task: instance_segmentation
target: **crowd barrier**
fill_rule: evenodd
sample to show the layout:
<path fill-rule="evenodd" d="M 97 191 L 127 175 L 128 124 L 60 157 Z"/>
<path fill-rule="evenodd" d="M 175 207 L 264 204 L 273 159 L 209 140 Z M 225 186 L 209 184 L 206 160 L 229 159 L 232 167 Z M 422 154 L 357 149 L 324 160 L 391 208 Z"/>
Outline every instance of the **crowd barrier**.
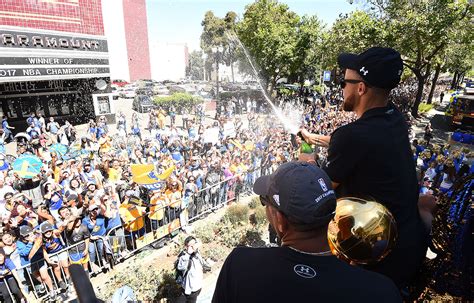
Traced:
<path fill-rule="evenodd" d="M 262 174 L 267 174 L 271 172 L 272 168 L 263 169 L 259 168 L 239 176 L 235 176 L 202 189 L 195 193 L 184 197 L 178 202 L 165 206 L 148 205 L 149 211 L 136 218 L 110 230 L 103 236 L 89 239 L 87 267 L 93 276 L 112 268 L 116 264 L 132 256 L 145 247 L 170 239 L 189 224 L 204 217 L 208 214 L 234 201 L 238 201 L 240 196 L 251 192 L 254 180 Z M 58 294 L 65 301 L 73 289 L 72 282 L 67 280 L 67 267 L 60 264 L 52 266 L 43 259 L 21 267 L 16 270 L 20 279 L 20 287 L 39 300 L 48 298 L 50 291 L 47 285 L 48 280 L 43 278 L 49 276 L 54 289 L 58 292 L 61 280 L 65 283 L 68 290 Z M 49 254 L 49 259 L 63 260 L 67 254 L 67 261 L 63 263 L 70 265 L 71 256 L 76 256 L 80 252 L 78 248 L 86 244 L 84 240 L 53 254 Z M 12 292 L 11 288 L 3 276 L 0 283 L 4 283 L 8 292 L 11 302 L 19 302 Z M 4 298 L 4 302 L 8 302 L 8 298 Z"/>

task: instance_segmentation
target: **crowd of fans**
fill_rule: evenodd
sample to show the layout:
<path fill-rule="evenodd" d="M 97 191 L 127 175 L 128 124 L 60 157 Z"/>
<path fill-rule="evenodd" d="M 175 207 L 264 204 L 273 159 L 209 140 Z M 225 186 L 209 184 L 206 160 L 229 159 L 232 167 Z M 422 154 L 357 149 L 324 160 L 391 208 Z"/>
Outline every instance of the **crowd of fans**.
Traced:
<path fill-rule="evenodd" d="M 0 286 L 1 295 L 6 302 L 10 300 L 10 292 L 18 299 L 25 298 L 34 287 L 39 295 L 49 292 L 51 299 L 70 285 L 68 267 L 72 263 L 81 264 L 92 274 L 98 272 L 107 262 L 107 236 L 118 236 L 124 253 L 134 248 L 130 241 L 177 218 L 181 218 L 181 226 L 204 211 L 214 209 L 226 201 L 236 199 L 263 173 L 268 173 L 283 163 L 293 160 L 299 146 L 291 141 L 291 136 L 263 106 L 251 106 L 256 102 L 249 102 L 249 106 L 236 112 L 236 107 L 229 105 L 214 119 L 205 119 L 203 105 L 189 110 L 182 117 L 182 125 L 177 125 L 174 107 L 153 109 L 150 113 L 138 116 L 135 112 L 129 120 L 121 111 L 116 115 L 116 125 L 109 124 L 104 116 L 89 122 L 84 135 L 66 121 L 62 126 L 52 118 L 47 119 L 33 112 L 26 122 L 28 126 L 26 133 L 13 139 L 7 117 L 3 118 L 2 153 L 0 160 L 0 187 L 1 251 L 4 257 L 0 262 L 4 269 Z M 319 99 L 309 103 L 295 101 L 287 110 L 304 114 L 302 119 L 308 128 L 327 133 L 353 118 L 349 115 L 336 119 L 337 106 L 322 106 Z M 160 189 L 149 190 L 133 182 L 130 164 L 153 164 L 158 175 L 174 165 L 173 172 Z M 40 172 L 32 177 L 25 177 L 13 167 L 15 158 L 26 155 L 38 157 L 42 163 Z M 17 141 L 17 155 L 5 155 L 6 144 L 12 140 Z M 218 129 L 217 138 L 208 141 L 208 129 Z M 64 153 L 54 148 L 59 144 L 65 147 Z M 4 281 L 8 281 L 8 290 Z"/>
<path fill-rule="evenodd" d="M 280 165 L 297 157 L 299 145 L 285 128 L 276 122 L 275 118 L 265 105 L 258 105 L 250 100 L 241 108 L 230 103 L 223 105 L 214 119 L 206 118 L 203 105 L 190 109 L 181 117 L 182 125 L 177 125 L 175 107 L 158 108 L 145 115 L 134 114 L 128 120 L 123 112 L 117 113 L 115 125 L 109 124 L 104 116 L 89 122 L 85 133 L 81 134 L 67 120 L 62 126 L 52 118 L 47 119 L 33 112 L 26 122 L 28 126 L 25 136 L 17 136 L 17 155 L 5 155 L 5 145 L 14 139 L 7 118 L 3 116 L 0 145 L 0 218 L 1 222 L 0 263 L 0 294 L 7 303 L 11 299 L 9 292 L 19 299 L 25 298 L 35 286 L 38 294 L 48 292 L 53 299 L 59 290 L 64 291 L 70 286 L 68 267 L 71 263 L 82 264 L 86 270 L 95 273 L 106 263 L 108 245 L 105 236 L 117 236 L 125 254 L 135 248 L 130 242 L 180 217 L 183 228 L 192 219 L 206 211 L 214 210 L 227 201 L 237 199 L 260 175 L 269 173 Z M 314 95 L 297 98 L 280 97 L 284 115 L 299 115 L 302 124 L 313 133 L 329 135 L 337 128 L 354 120 L 355 116 L 340 109 L 341 92 L 333 89 L 323 97 Z M 452 185 L 456 178 L 470 172 L 465 160 L 470 156 L 466 151 L 414 142 L 414 157 L 419 161 L 422 191 L 437 189 L 444 191 Z M 161 174 L 171 167 L 175 167 L 161 188 L 150 190 L 133 182 L 130 164 L 153 164 L 156 173 Z M 31 178 L 24 178 L 13 167 L 14 159 L 23 155 L 34 155 L 43 162 L 40 173 Z M 314 152 L 315 161 L 324 161 L 325 150 Z M 65 146 L 67 151 L 62 153 L 52 147 L 57 143 Z M 211 138 L 211 129 L 217 129 L 217 138 Z"/>
<path fill-rule="evenodd" d="M 474 165 L 472 162 L 473 154 L 469 148 L 452 146 L 447 143 L 445 145 L 431 144 L 427 143 L 427 141 L 414 139 L 412 143 L 413 155 L 417 164 L 420 186 L 420 194 L 426 194 L 447 193 L 455 183 L 459 179 L 470 174 L 471 176 L 474 172 Z"/>

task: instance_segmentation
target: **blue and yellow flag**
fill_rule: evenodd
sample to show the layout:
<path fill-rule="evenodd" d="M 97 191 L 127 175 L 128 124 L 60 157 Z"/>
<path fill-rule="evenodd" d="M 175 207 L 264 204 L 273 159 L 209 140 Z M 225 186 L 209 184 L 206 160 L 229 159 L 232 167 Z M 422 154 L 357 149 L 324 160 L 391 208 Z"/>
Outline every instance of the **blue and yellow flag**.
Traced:
<path fill-rule="evenodd" d="M 174 165 L 165 170 L 163 173 L 158 175 L 155 171 L 155 166 L 152 164 L 132 164 L 131 166 L 132 174 L 132 178 L 133 182 L 143 186 L 148 189 L 153 190 L 157 190 L 161 189 L 164 185 L 166 179 L 170 177 L 175 168 Z"/>
<path fill-rule="evenodd" d="M 21 178 L 27 179 L 31 179 L 40 174 L 41 168 L 43 165 L 41 159 L 36 156 L 32 155 L 22 155 L 15 160 L 12 164 L 13 171 Z"/>

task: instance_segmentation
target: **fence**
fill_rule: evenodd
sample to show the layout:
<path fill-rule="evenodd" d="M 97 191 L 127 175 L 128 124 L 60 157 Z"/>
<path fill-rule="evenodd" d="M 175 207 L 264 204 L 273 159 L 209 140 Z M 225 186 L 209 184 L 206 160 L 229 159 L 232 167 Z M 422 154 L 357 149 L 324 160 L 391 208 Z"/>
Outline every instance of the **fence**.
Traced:
<path fill-rule="evenodd" d="M 207 187 L 191 195 L 184 197 L 178 202 L 163 206 L 149 204 L 149 212 L 108 231 L 106 235 L 101 237 L 92 237 L 69 246 L 55 253 L 48 255 L 50 260 L 57 261 L 57 264 L 50 264 L 43 259 L 16 269 L 18 279 L 11 277 L 3 277 L 0 283 L 0 289 L 6 289 L 8 294 L 2 293 L 5 302 L 18 302 L 17 292 L 20 287 L 37 299 L 46 299 L 52 291 L 59 289 L 63 281 L 69 290 L 73 289 L 72 284 L 67 278 L 69 261 L 83 256 L 83 266 L 91 270 L 92 275 L 97 274 L 132 256 L 144 247 L 168 239 L 170 235 L 178 233 L 180 228 L 185 228 L 188 224 L 201 218 L 233 201 L 238 201 L 240 195 L 250 192 L 254 181 L 262 171 L 266 174 L 272 171 L 270 167 L 264 170 L 260 168 L 240 176 L 235 176 Z M 67 299 L 68 291 L 59 294 L 63 300 Z M 83 253 L 81 256 L 81 250 L 86 251 L 90 252 L 87 257 Z M 15 279 L 19 283 L 19 287 L 14 287 Z"/>

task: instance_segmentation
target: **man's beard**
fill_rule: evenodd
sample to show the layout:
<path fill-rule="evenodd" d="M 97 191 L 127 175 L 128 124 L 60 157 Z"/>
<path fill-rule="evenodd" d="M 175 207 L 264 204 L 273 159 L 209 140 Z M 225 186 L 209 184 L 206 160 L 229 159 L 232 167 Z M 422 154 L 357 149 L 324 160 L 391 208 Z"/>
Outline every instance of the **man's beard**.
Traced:
<path fill-rule="evenodd" d="M 350 96 L 346 98 L 345 99 L 343 103 L 343 110 L 349 112 L 354 110 L 354 107 L 355 101 L 353 97 L 351 98 Z"/>

